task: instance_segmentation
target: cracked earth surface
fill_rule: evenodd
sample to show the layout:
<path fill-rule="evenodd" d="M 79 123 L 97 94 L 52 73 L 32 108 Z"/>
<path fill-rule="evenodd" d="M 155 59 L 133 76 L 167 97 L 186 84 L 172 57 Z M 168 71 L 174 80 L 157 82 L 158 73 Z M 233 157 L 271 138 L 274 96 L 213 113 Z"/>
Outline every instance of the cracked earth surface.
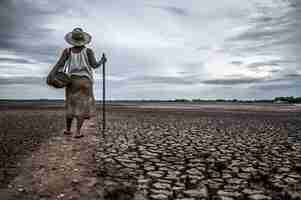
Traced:
<path fill-rule="evenodd" d="M 112 111 L 108 120 L 108 129 L 97 155 L 99 166 L 100 175 L 104 177 L 106 183 L 110 188 L 122 184 L 134 185 L 136 192 L 136 199 L 149 199 L 153 200 L 174 199 L 190 200 L 205 199 L 251 199 L 255 200 L 268 199 L 301 199 L 301 145 L 297 143 L 288 143 L 288 136 L 291 131 L 297 131 L 296 124 L 300 124 L 300 118 L 298 114 L 288 114 L 245 112 L 230 113 L 223 112 L 219 113 L 155 111 L 151 110 L 139 111 L 129 110 L 121 112 Z"/>
<path fill-rule="evenodd" d="M 69 136 L 64 136 L 58 131 L 64 125 L 58 122 L 63 116 L 62 111 L 55 110 L 48 113 L 44 111 L 27 112 L 17 111 L 2 112 L 3 127 L 7 129 L 4 146 L 8 144 L 8 136 L 17 136 L 8 131 L 14 131 L 27 139 L 22 148 L 27 149 L 27 143 L 40 142 L 39 146 L 29 145 L 33 150 L 25 160 L 21 160 L 15 177 L 10 180 L 7 188 L 2 187 L 0 191 L 0 197 L 6 199 L 35 199 L 39 200 L 56 199 L 121 200 L 131 199 L 140 200 L 174 199 L 183 200 L 218 199 L 228 200 L 235 199 L 249 199 L 253 200 L 270 199 L 301 199 L 301 145 L 297 141 L 300 136 L 301 124 L 300 112 L 226 111 L 212 111 L 137 108 L 111 107 L 108 111 L 108 121 L 106 134 L 103 138 L 97 129 L 97 121 L 94 119 L 85 124 L 83 130 L 87 136 L 78 141 Z M 17 120 L 11 124 L 7 122 L 7 118 L 12 119 L 17 116 L 24 121 Z M 46 134 L 45 140 L 31 140 L 38 137 L 41 133 Z M 52 129 L 53 124 L 49 117 L 57 119 L 54 123 L 58 126 Z M 43 126 L 50 126 L 43 132 L 38 128 Z M 17 142 L 16 138 L 9 138 Z M 49 130 L 54 134 L 48 134 Z"/>

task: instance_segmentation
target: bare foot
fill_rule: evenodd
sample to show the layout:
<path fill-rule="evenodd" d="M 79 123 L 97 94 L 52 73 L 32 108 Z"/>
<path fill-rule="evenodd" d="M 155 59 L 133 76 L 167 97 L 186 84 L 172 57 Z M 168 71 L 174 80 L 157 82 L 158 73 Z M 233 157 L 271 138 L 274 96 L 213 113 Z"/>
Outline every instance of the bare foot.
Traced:
<path fill-rule="evenodd" d="M 76 138 L 81 138 L 85 136 L 82 134 L 77 134 L 73 137 Z"/>
<path fill-rule="evenodd" d="M 90 113 L 88 112 L 82 115 L 84 116 L 81 116 L 85 119 L 90 119 L 91 117 Z"/>
<path fill-rule="evenodd" d="M 73 133 L 71 131 L 65 130 L 64 129 L 64 134 L 67 135 L 71 135 Z"/>

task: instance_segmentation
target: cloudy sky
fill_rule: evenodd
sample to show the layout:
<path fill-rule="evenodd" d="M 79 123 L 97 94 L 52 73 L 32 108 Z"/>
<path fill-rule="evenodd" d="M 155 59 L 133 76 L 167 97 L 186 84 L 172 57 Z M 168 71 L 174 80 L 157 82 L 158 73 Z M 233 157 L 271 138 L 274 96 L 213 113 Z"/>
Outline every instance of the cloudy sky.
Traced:
<path fill-rule="evenodd" d="M 36 99 L 43 98 L 64 99 L 64 90 L 52 89 L 45 84 L 45 77 L 68 44 L 64 40 L 64 35 L 75 27 L 81 27 L 92 35 L 92 41 L 89 45 L 95 52 L 98 59 L 104 51 L 108 57 L 107 72 L 108 98 L 113 99 L 160 99 L 193 98 L 211 99 L 222 98 L 254 99 L 273 98 L 277 96 L 301 96 L 301 28 L 301 0 L 188 0 L 133 0 L 129 1 L 119 0 L 66 0 L 62 1 L 40 0 L 0 0 L 0 99 Z M 101 69 L 96 69 L 95 96 L 101 98 Z"/>

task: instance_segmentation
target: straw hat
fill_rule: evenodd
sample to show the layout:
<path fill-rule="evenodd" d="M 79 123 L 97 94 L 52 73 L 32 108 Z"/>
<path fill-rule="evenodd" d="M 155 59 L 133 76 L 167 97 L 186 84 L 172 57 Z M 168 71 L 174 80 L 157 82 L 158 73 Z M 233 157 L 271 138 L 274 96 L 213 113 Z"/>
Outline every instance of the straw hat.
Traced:
<path fill-rule="evenodd" d="M 85 32 L 80 28 L 74 28 L 73 31 L 66 34 L 65 37 L 66 42 L 74 46 L 82 46 L 89 43 L 91 40 L 91 35 Z"/>

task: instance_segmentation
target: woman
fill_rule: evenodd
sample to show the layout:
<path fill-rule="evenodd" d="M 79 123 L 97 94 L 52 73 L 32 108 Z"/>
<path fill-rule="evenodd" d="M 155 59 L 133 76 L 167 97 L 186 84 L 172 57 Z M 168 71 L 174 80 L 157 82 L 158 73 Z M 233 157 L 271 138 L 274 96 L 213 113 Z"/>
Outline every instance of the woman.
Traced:
<path fill-rule="evenodd" d="M 63 52 L 60 58 L 54 67 L 59 68 L 66 67 L 66 72 L 71 78 L 71 84 L 65 88 L 65 94 L 66 102 L 65 100 L 66 118 L 66 128 L 63 133 L 68 135 L 72 134 L 71 129 L 72 122 L 75 117 L 77 121 L 77 129 L 74 138 L 80 138 L 84 136 L 80 131 L 85 119 L 89 119 L 96 115 L 96 109 L 95 100 L 93 92 L 93 85 L 94 81 L 93 76 L 93 68 L 95 69 L 105 62 L 107 60 L 104 58 L 97 62 L 93 51 L 85 46 L 87 44 L 91 41 L 91 36 L 80 28 L 74 28 L 73 31 L 66 34 L 65 37 L 66 42 L 73 46 L 70 48 L 66 48 Z"/>

